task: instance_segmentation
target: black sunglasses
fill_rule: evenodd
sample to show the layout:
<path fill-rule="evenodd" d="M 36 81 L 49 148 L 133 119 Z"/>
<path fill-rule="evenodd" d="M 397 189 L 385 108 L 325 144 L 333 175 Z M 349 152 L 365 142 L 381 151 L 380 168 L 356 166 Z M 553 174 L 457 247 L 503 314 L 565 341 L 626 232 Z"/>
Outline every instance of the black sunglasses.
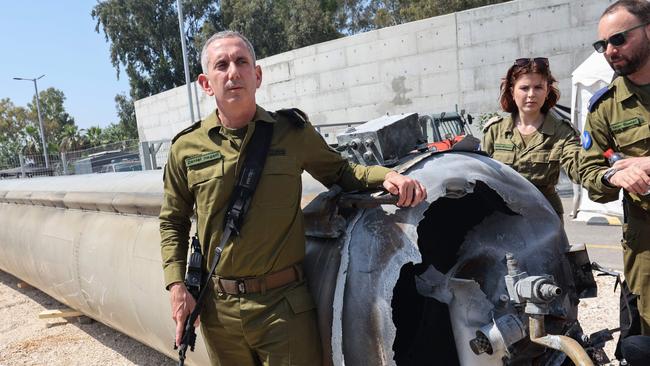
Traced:
<path fill-rule="evenodd" d="M 650 22 L 646 22 L 614 34 L 607 39 L 599 40 L 593 43 L 594 49 L 599 53 L 603 53 L 607 50 L 607 45 L 610 44 L 613 46 L 621 46 L 625 44 L 626 40 L 626 34 L 631 31 L 644 26 L 650 24 Z"/>
<path fill-rule="evenodd" d="M 539 66 L 549 67 L 549 62 L 548 58 L 544 57 L 537 57 L 535 58 L 519 58 L 515 60 L 514 65 L 521 67 L 525 67 L 529 65 L 532 61 L 533 62 Z"/>

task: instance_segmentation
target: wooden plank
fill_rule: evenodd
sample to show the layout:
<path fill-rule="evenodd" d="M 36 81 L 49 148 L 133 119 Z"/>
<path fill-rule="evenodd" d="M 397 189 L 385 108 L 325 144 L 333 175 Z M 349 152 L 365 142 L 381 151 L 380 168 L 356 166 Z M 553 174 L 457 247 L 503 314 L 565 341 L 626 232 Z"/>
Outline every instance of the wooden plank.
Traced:
<path fill-rule="evenodd" d="M 39 313 L 39 317 L 40 319 L 51 318 L 65 318 L 83 316 L 84 314 L 78 311 L 71 309 L 57 309 L 55 310 L 46 310 Z"/>

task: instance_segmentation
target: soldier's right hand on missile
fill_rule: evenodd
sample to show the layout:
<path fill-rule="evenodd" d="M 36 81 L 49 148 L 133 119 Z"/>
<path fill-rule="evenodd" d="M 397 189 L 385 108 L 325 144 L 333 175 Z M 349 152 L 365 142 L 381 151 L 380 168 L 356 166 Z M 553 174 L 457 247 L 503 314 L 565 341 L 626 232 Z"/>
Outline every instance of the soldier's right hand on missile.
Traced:
<path fill-rule="evenodd" d="M 170 301 L 172 309 L 172 317 L 176 324 L 175 344 L 179 346 L 183 334 L 185 321 L 196 305 L 196 301 L 186 288 L 185 284 L 181 282 L 177 282 L 169 286 L 170 294 Z M 198 316 L 194 326 L 197 328 L 200 322 Z"/>
<path fill-rule="evenodd" d="M 399 207 L 414 207 L 427 198 L 426 188 L 418 181 L 409 177 L 400 174 L 394 171 L 391 171 L 386 174 L 383 186 L 388 192 L 399 197 L 396 205 Z"/>

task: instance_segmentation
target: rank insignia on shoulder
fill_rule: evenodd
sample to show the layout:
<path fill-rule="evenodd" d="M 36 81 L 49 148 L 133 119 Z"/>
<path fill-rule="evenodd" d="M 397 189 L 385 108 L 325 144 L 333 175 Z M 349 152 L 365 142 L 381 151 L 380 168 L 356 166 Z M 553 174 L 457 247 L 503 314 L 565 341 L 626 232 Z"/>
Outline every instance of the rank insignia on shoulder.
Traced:
<path fill-rule="evenodd" d="M 172 138 L 171 143 L 172 144 L 180 137 L 186 134 L 195 130 L 201 126 L 201 121 L 199 121 L 194 123 L 190 126 L 181 131 L 176 135 Z"/>
<path fill-rule="evenodd" d="M 495 115 L 487 120 L 485 123 L 483 127 L 483 132 L 487 132 L 488 127 L 493 124 L 499 122 L 503 120 L 503 117 L 498 115 Z"/>
<path fill-rule="evenodd" d="M 591 136 L 588 131 L 584 131 L 581 136 L 581 140 L 583 149 L 585 150 L 589 150 L 592 145 L 592 140 Z"/>
<path fill-rule="evenodd" d="M 603 97 L 607 92 L 610 88 L 607 86 L 600 89 L 593 94 L 588 103 L 588 108 L 589 112 L 593 112 L 598 104 L 598 103 Z"/>
<path fill-rule="evenodd" d="M 185 164 L 187 168 L 211 161 L 221 159 L 222 157 L 221 153 L 217 151 L 205 153 L 204 154 L 196 155 L 189 157 L 185 159 Z"/>
<path fill-rule="evenodd" d="M 308 121 L 308 117 L 306 113 L 297 108 L 291 108 L 289 109 L 281 109 L 276 111 L 277 114 L 280 114 L 286 117 L 292 121 L 296 127 L 303 128 Z"/>

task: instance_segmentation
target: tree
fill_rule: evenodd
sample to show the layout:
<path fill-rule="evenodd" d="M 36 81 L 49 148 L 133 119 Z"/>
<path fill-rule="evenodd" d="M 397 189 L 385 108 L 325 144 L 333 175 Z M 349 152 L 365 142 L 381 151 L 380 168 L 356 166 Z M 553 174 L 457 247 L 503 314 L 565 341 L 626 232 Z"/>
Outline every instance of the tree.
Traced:
<path fill-rule="evenodd" d="M 89 128 L 88 128 L 86 132 L 86 139 L 90 147 L 95 147 L 104 144 L 105 142 L 103 139 L 103 129 L 98 126 L 94 126 Z"/>
<path fill-rule="evenodd" d="M 190 79 L 194 80 L 201 71 L 200 52 L 203 42 L 215 32 L 226 29 L 236 30 L 247 36 L 253 43 L 258 59 L 279 53 L 348 35 L 479 6 L 499 3 L 506 0 L 220 0 L 183 0 L 183 6 L 185 34 L 187 38 Z M 110 45 L 110 56 L 118 78 L 123 70 L 129 79 L 131 100 L 136 100 L 185 84 L 185 79 L 175 0 L 102 0 L 94 6 L 91 15 L 96 21 L 95 31 L 99 33 L 103 32 Z M 116 96 L 119 113 L 126 112 L 119 122 L 130 136 L 135 136 L 129 115 L 129 100 L 124 96 Z"/>
<path fill-rule="evenodd" d="M 84 129 L 79 130 L 76 125 L 65 125 L 60 135 L 61 137 L 61 141 L 59 147 L 59 152 L 65 152 L 82 149 L 86 142 L 85 137 L 83 135 Z"/>
<path fill-rule="evenodd" d="M 115 98 L 116 107 L 119 119 L 118 125 L 124 132 L 128 139 L 138 139 L 137 123 L 135 113 L 135 109 L 134 104 L 132 99 L 123 94 L 117 94 Z"/>
<path fill-rule="evenodd" d="M 482 6 L 500 3 L 509 0 L 339 0 L 335 15 L 336 28 L 344 34 L 349 35 L 404 23 L 465 10 Z"/>
<path fill-rule="evenodd" d="M 0 161 L 3 162 L 10 160 L 15 160 L 22 151 L 26 143 L 26 134 L 25 127 L 27 124 L 27 109 L 20 107 L 16 107 L 9 98 L 0 99 Z"/>
<path fill-rule="evenodd" d="M 121 125 L 117 124 L 111 124 L 104 128 L 101 135 L 103 141 L 106 143 L 120 142 L 121 141 L 130 140 L 130 139 L 126 131 L 122 127 Z"/>
<path fill-rule="evenodd" d="M 222 22 L 230 29 L 238 31 L 246 36 L 254 46 L 257 58 L 261 58 L 298 48 L 340 37 L 334 26 L 332 13 L 322 7 L 320 2 L 316 0 L 278 0 L 274 1 L 266 0 L 222 0 Z M 264 19 L 263 23 L 258 19 Z"/>
<path fill-rule="evenodd" d="M 23 155 L 39 155 L 43 153 L 42 142 L 40 136 L 39 128 L 33 125 L 26 125 L 25 128 L 24 146 L 22 151 Z"/>
<path fill-rule="evenodd" d="M 183 7 L 187 39 L 190 79 L 195 79 L 201 71 L 200 64 L 200 52 L 204 41 L 215 32 L 225 29 L 237 30 L 246 35 L 255 46 L 257 56 L 260 58 L 339 37 L 333 18 L 337 0 L 224 0 L 220 1 L 200 0 L 184 0 Z M 185 79 L 175 0 L 104 0 L 97 3 L 90 14 L 97 21 L 95 29 L 98 33 L 103 32 L 110 45 L 111 60 L 119 78 L 121 70 L 126 73 L 130 84 L 130 97 L 135 100 L 185 84 Z"/>
<path fill-rule="evenodd" d="M 97 21 L 95 30 L 104 32 L 106 40 L 110 42 L 111 61 L 117 72 L 118 79 L 123 64 L 130 83 L 130 96 L 134 99 L 139 99 L 185 84 L 185 79 L 177 13 L 174 0 L 108 0 L 97 2 L 90 15 Z M 190 36 L 190 40 L 187 44 L 190 73 L 192 79 L 200 73 L 199 52 L 195 39 L 200 29 L 206 28 L 205 23 L 210 23 L 212 28 L 218 28 L 217 6 L 218 2 L 207 0 L 185 0 L 183 8 L 186 30 Z"/>
<path fill-rule="evenodd" d="M 39 92 L 39 96 L 41 115 L 45 132 L 45 139 L 48 145 L 48 152 L 52 153 L 56 153 L 61 141 L 61 132 L 65 126 L 71 125 L 75 124 L 74 119 L 66 111 L 64 105 L 66 98 L 62 91 L 52 87 Z M 36 96 L 34 96 L 31 103 L 27 104 L 28 114 L 28 118 L 39 130 L 39 142 L 40 140 L 40 126 L 36 101 Z"/>

